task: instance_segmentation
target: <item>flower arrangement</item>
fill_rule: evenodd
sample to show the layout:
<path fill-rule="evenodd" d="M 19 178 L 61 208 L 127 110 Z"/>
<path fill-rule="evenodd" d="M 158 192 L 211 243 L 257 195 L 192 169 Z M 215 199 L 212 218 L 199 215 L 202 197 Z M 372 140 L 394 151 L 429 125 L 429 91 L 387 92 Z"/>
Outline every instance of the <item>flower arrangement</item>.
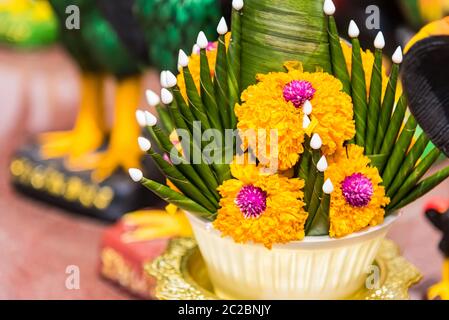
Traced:
<path fill-rule="evenodd" d="M 159 110 L 159 120 L 147 111 L 137 111 L 137 121 L 147 129 L 156 148 L 145 138 L 139 139 L 139 145 L 155 162 L 170 182 L 171 188 L 145 178 L 140 170 L 130 169 L 131 177 L 168 202 L 211 223 L 211 227 L 239 243 L 261 243 L 266 247 L 301 240 L 305 237 L 327 235 L 335 239 L 383 223 L 384 218 L 422 196 L 449 176 L 449 167 L 424 179 L 425 174 L 442 153 L 435 147 L 424 157 L 424 150 L 430 142 L 425 133 L 416 136 L 417 121 L 407 112 L 407 99 L 401 92 L 398 77 L 403 54 L 400 46 L 394 54 L 388 78 L 382 60 L 385 42 L 381 31 L 374 40 L 374 52 L 361 50 L 358 38 L 359 30 L 353 20 L 349 26 L 350 46 L 341 40 L 333 17 L 335 7 L 331 0 L 324 1 L 326 37 L 319 40 L 328 43 L 329 51 L 311 59 L 310 52 L 298 52 L 297 59 L 287 59 L 267 72 L 266 68 L 275 58 L 275 53 L 268 51 L 263 59 L 270 59 L 268 64 L 257 59 L 250 67 L 248 60 L 261 51 L 248 45 L 248 51 L 243 51 L 251 30 L 243 30 L 242 19 L 246 13 L 243 0 L 234 0 L 230 33 L 224 18 L 218 25 L 218 42 L 210 43 L 201 31 L 191 57 L 180 50 L 178 64 L 180 73 L 177 77 L 168 70 L 161 73 L 161 101 L 155 93 L 148 92 L 148 102 Z M 266 0 L 252 3 L 252 9 L 267 4 Z M 249 75 L 254 68 L 257 74 L 251 81 Z M 323 64 L 316 64 L 320 58 Z"/>

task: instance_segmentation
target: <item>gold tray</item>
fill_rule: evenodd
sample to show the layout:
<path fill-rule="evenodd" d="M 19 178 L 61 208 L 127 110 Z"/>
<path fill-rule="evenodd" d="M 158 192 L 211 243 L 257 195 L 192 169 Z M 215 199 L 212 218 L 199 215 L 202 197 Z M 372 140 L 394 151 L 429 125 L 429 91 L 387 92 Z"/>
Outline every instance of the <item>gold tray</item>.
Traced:
<path fill-rule="evenodd" d="M 196 241 L 191 238 L 174 238 L 170 243 L 166 252 L 152 262 L 145 265 L 145 271 L 157 279 L 156 298 L 163 300 L 216 300 L 221 299 L 214 294 L 213 287 L 209 279 L 206 266 L 197 245 Z M 422 276 L 417 268 L 401 256 L 398 246 L 390 240 L 383 240 L 374 263 L 380 268 L 380 285 L 375 289 L 368 289 L 364 287 L 347 299 L 358 300 L 398 300 L 409 299 L 408 291 L 410 287 L 420 281 Z"/>

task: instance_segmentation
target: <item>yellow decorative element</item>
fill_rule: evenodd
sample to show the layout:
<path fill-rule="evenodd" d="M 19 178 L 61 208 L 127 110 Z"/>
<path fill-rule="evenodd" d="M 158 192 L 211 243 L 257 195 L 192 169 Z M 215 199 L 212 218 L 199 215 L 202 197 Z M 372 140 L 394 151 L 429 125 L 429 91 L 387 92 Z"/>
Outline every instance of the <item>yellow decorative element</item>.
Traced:
<path fill-rule="evenodd" d="M 379 286 L 375 286 L 371 289 L 363 288 L 349 299 L 364 300 L 404 300 L 409 299 L 409 288 L 420 281 L 422 279 L 422 275 L 419 270 L 402 256 L 401 255 L 399 247 L 391 240 L 383 240 L 375 259 L 376 265 L 380 267 L 381 274 Z"/>
<path fill-rule="evenodd" d="M 32 18 L 38 21 L 44 21 L 49 19 L 53 16 L 53 12 L 51 7 L 48 1 L 19 0 L 2 0 L 0 3 L 0 12 L 9 12 L 16 15 L 31 12 Z"/>
<path fill-rule="evenodd" d="M 115 196 L 113 189 L 107 186 L 102 186 L 84 181 L 80 178 L 75 176 L 70 177 L 59 171 L 51 166 L 46 167 L 40 164 L 37 164 L 25 158 L 17 158 L 12 161 L 10 165 L 10 169 L 14 182 L 46 193 L 52 196 L 64 198 L 68 202 L 80 203 L 84 208 L 95 208 L 101 210 L 108 208 Z"/>
<path fill-rule="evenodd" d="M 175 205 L 171 204 L 168 204 L 165 208 L 165 209 L 167 212 L 167 213 L 172 215 L 177 213 L 178 209 Z"/>
<path fill-rule="evenodd" d="M 442 279 L 442 281 L 432 286 L 428 289 L 427 296 L 429 300 L 433 300 L 434 299 L 439 298 L 443 300 L 449 300 L 449 258 L 446 258 L 443 264 Z"/>
<path fill-rule="evenodd" d="M 308 131 L 312 131 L 319 134 L 323 142 L 323 152 L 327 155 L 333 154 L 338 148 L 342 147 L 344 142 L 351 139 L 355 133 L 355 127 L 353 119 L 353 109 L 351 98 L 343 92 L 341 82 L 330 74 L 319 72 L 311 73 L 302 71 L 302 67 L 297 64 L 287 72 L 275 72 L 257 76 L 258 83 L 247 88 L 242 94 L 242 104 L 235 107 L 235 112 L 238 119 L 237 127 L 244 133 L 254 131 L 258 139 L 243 139 L 243 145 L 245 149 L 249 147 L 257 151 L 257 157 L 264 164 L 278 162 L 280 171 L 291 168 L 297 163 L 299 156 L 303 151 L 304 132 L 302 128 L 303 120 L 303 113 L 302 108 L 296 108 L 291 101 L 286 101 L 283 95 L 284 86 L 295 80 L 309 81 L 316 91 L 311 102 L 314 110 L 310 116 L 312 121 Z M 270 130 L 277 130 L 278 141 L 277 146 L 271 142 Z M 266 138 L 266 150 L 259 150 L 258 145 L 264 146 Z M 287 66 L 292 66 L 291 61 Z M 260 130 L 263 134 L 258 135 Z"/>
<path fill-rule="evenodd" d="M 140 135 L 140 128 L 135 119 L 135 111 L 140 101 L 141 95 L 141 76 L 136 76 L 119 80 L 116 85 L 115 102 L 114 111 L 115 109 L 114 120 L 109 145 L 105 152 L 89 154 L 79 159 L 75 162 L 70 162 L 70 169 L 75 170 L 89 170 L 93 169 L 92 177 L 95 181 L 100 182 L 108 178 L 118 170 L 122 169 L 126 171 L 131 168 L 140 168 L 141 164 L 142 152 L 139 148 L 137 143 L 134 143 Z"/>
<path fill-rule="evenodd" d="M 440 19 L 444 16 L 444 12 L 445 6 L 449 5 L 447 0 L 419 0 L 419 9 L 423 20 L 428 22 L 433 21 Z"/>
<path fill-rule="evenodd" d="M 163 210 L 144 210 L 126 214 L 123 216 L 122 220 L 125 226 L 129 227 L 129 230 L 123 233 L 121 237 L 125 243 L 129 243 L 154 240 L 155 239 L 177 237 L 184 237 L 191 236 L 192 232 L 188 221 L 185 216 L 181 211 L 171 214 Z"/>
<path fill-rule="evenodd" d="M 304 236 L 304 224 L 307 218 L 307 213 L 303 210 L 304 203 L 302 202 L 304 181 L 297 179 L 289 179 L 276 174 L 272 175 L 263 173 L 261 168 L 251 164 L 237 164 L 235 160 L 231 167 L 231 173 L 234 178 L 224 182 L 218 189 L 222 197 L 220 203 L 217 218 L 213 223 L 215 228 L 219 230 L 225 236 L 230 236 L 237 242 L 243 243 L 250 242 L 261 243 L 269 248 L 276 243 L 284 243 L 296 240 L 301 240 Z M 266 193 L 266 210 L 257 218 L 245 218 L 235 202 L 236 197 L 242 187 L 247 185 L 252 185 L 261 189 Z"/>
<path fill-rule="evenodd" d="M 179 238 L 171 240 L 167 250 L 164 254 L 152 262 L 145 265 L 144 270 L 157 279 L 155 294 L 158 299 L 165 300 L 219 300 L 213 290 L 204 261 L 194 240 L 189 238 Z M 364 287 L 347 299 L 358 300 L 398 300 L 409 299 L 408 291 L 410 287 L 421 280 L 422 276 L 418 269 L 401 256 L 398 248 L 392 241 L 384 240 L 381 245 L 375 260 L 374 266 L 380 268 L 380 276 L 379 283 L 370 289 Z"/>
<path fill-rule="evenodd" d="M 134 269 L 131 265 L 127 263 L 123 256 L 113 249 L 111 248 L 105 248 L 101 250 L 101 274 L 105 277 L 116 282 L 136 294 L 147 296 L 153 294 L 154 280 L 145 274 L 141 274 Z"/>
<path fill-rule="evenodd" d="M 155 277 L 157 281 L 155 297 L 162 300 L 214 300 L 217 298 L 208 290 L 210 287 L 210 282 L 207 278 L 207 270 L 201 258 L 194 238 L 176 238 L 171 240 L 165 253 L 152 262 L 145 265 L 144 270 L 150 275 Z M 195 277 L 200 276 L 200 282 L 195 281 L 190 275 Z"/>
<path fill-rule="evenodd" d="M 199 92 L 200 89 L 200 56 L 198 52 L 193 52 L 189 58 L 189 63 L 188 65 L 190 72 Z M 208 47 L 206 54 L 208 58 L 209 68 L 211 73 L 211 77 L 213 77 L 215 72 L 215 67 L 217 55 L 217 51 L 218 41 L 213 44 L 214 48 Z M 177 77 L 179 87 L 182 95 L 187 102 L 187 96 L 184 78 L 182 69 Z M 230 39 L 231 34 L 232 33 L 228 32 L 225 37 L 226 48 L 228 47 Z"/>
<path fill-rule="evenodd" d="M 103 88 L 103 81 L 102 77 L 96 74 L 84 73 L 81 76 L 81 85 L 79 113 L 73 131 L 52 132 L 43 134 L 38 138 L 41 144 L 41 153 L 43 157 L 47 159 L 52 158 L 67 157 L 67 165 L 76 163 L 85 155 L 95 151 L 103 144 L 106 132 L 106 127 L 104 117 Z"/>
<path fill-rule="evenodd" d="M 330 226 L 329 235 L 332 237 L 341 237 L 363 229 L 368 226 L 374 226 L 382 223 L 384 216 L 384 207 L 390 202 L 389 198 L 385 196 L 385 188 L 381 185 L 382 180 L 378 172 L 377 168 L 369 166 L 370 161 L 368 157 L 364 156 L 364 151 L 362 147 L 351 144 L 344 148 L 340 149 L 329 161 L 329 167 L 325 174 L 326 179 L 330 177 L 335 189 L 331 195 L 330 214 L 329 212 Z M 368 205 L 361 207 L 354 207 L 347 203 L 345 198 L 342 193 L 341 185 L 345 178 L 355 173 L 360 173 L 371 180 L 373 188 L 373 194 Z"/>
<path fill-rule="evenodd" d="M 442 19 L 428 24 L 421 29 L 408 43 L 405 48 L 404 52 L 406 53 L 415 44 L 419 41 L 431 36 L 444 35 L 449 35 L 449 17 L 446 17 Z"/>

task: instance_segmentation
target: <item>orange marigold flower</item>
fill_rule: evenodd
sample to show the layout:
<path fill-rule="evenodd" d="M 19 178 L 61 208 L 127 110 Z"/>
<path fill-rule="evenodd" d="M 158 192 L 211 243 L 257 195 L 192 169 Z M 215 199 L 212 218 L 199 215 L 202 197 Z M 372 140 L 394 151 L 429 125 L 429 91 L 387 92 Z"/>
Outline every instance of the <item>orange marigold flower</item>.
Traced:
<path fill-rule="evenodd" d="M 287 170 L 295 165 L 303 151 L 304 131 L 302 127 L 304 114 L 300 104 L 309 99 L 313 107 L 310 117 L 312 121 L 307 131 L 319 134 L 323 142 L 323 152 L 327 155 L 333 154 L 346 140 L 350 140 L 355 135 L 355 127 L 353 119 L 353 109 L 351 98 L 343 92 L 341 82 L 330 74 L 322 72 L 304 72 L 301 65 L 297 63 L 294 69 L 292 63 L 287 63 L 288 72 L 274 72 L 257 76 L 258 83 L 247 88 L 242 94 L 242 104 L 235 107 L 235 112 L 238 119 L 237 127 L 243 133 L 253 129 L 257 133 L 262 130 L 265 141 L 256 141 L 249 139 L 243 139 L 243 147 L 256 150 L 258 159 L 264 164 L 278 161 L 280 170 Z M 270 134 L 271 129 L 277 130 L 278 147 L 272 146 Z M 265 152 L 258 151 L 258 143 L 267 146 Z"/>
<path fill-rule="evenodd" d="M 302 200 L 303 194 L 301 190 L 305 183 L 299 179 L 291 179 L 276 174 L 272 175 L 263 171 L 263 169 L 253 164 L 238 164 L 234 162 L 231 166 L 231 171 L 234 178 L 224 182 L 218 189 L 222 197 L 220 203 L 217 218 L 213 223 L 215 228 L 219 230 L 223 236 L 231 236 L 236 242 L 243 243 L 251 242 L 264 244 L 268 249 L 277 243 L 286 243 L 291 241 L 300 240 L 304 237 L 304 225 L 308 215 L 303 208 L 304 204 Z"/>
<path fill-rule="evenodd" d="M 340 149 L 329 161 L 329 167 L 325 174 L 326 178 L 330 178 L 334 185 L 335 189 L 331 196 L 330 213 L 329 212 L 330 224 L 330 228 L 329 233 L 331 237 L 341 237 L 363 229 L 368 226 L 374 226 L 383 222 L 384 214 L 384 207 L 389 204 L 390 199 L 385 196 L 385 188 L 381 185 L 382 181 L 377 168 L 369 166 L 370 161 L 368 157 L 364 156 L 364 152 L 362 147 L 351 144 L 344 148 Z"/>

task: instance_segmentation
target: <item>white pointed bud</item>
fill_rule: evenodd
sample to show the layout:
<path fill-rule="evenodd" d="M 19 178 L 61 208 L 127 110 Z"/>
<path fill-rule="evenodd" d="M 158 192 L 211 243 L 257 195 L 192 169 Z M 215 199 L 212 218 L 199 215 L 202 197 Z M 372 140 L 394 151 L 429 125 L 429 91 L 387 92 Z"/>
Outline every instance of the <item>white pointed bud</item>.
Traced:
<path fill-rule="evenodd" d="M 138 182 L 142 181 L 143 177 L 143 174 L 141 170 L 134 168 L 132 168 L 128 171 L 131 178 L 134 182 Z"/>
<path fill-rule="evenodd" d="M 326 194 L 330 194 L 334 191 L 334 187 L 330 179 L 328 179 L 324 182 L 322 190 Z"/>
<path fill-rule="evenodd" d="M 150 150 L 151 148 L 151 142 L 147 139 L 143 137 L 139 137 L 138 140 L 138 144 L 140 148 L 143 152 L 146 152 Z"/>
<path fill-rule="evenodd" d="M 320 159 L 317 164 L 317 167 L 318 171 L 323 172 L 327 170 L 328 166 L 327 160 L 325 156 L 323 155 Z"/>
<path fill-rule="evenodd" d="M 166 77 L 167 87 L 170 88 L 171 88 L 177 85 L 177 79 L 175 75 L 170 71 L 166 71 Z"/>
<path fill-rule="evenodd" d="M 377 49 L 383 49 L 385 46 L 385 40 L 382 32 L 380 31 L 379 31 L 375 38 L 374 43 L 374 47 Z"/>
<path fill-rule="evenodd" d="M 155 91 L 150 90 L 146 90 L 145 95 L 146 93 L 146 99 L 148 104 L 152 107 L 156 106 L 160 103 L 160 99 L 159 95 L 154 92 Z"/>
<path fill-rule="evenodd" d="M 182 67 L 187 67 L 189 62 L 189 58 L 185 52 L 181 49 L 180 51 L 179 49 L 178 60 L 178 65 Z"/>
<path fill-rule="evenodd" d="M 164 88 L 168 87 L 167 86 L 167 80 L 166 71 L 162 71 L 160 74 L 160 85 Z"/>
<path fill-rule="evenodd" d="M 303 129 L 307 129 L 309 126 L 311 122 L 310 117 L 309 119 L 308 115 L 305 114 L 303 118 Z"/>
<path fill-rule="evenodd" d="M 331 16 L 335 14 L 336 8 L 332 0 L 325 0 L 323 8 L 324 13 L 329 16 Z"/>
<path fill-rule="evenodd" d="M 315 150 L 317 150 L 321 148 L 322 146 L 322 141 L 320 136 L 318 135 L 320 134 L 314 133 L 312 137 L 310 143 L 310 147 Z"/>
<path fill-rule="evenodd" d="M 219 35 L 223 35 L 227 33 L 228 31 L 228 27 L 226 21 L 224 17 L 222 17 L 217 27 L 217 32 Z"/>
<path fill-rule="evenodd" d="M 206 36 L 204 32 L 202 31 L 200 31 L 197 38 L 197 42 L 196 42 L 200 49 L 206 49 L 208 45 L 208 41 Z"/>
<path fill-rule="evenodd" d="M 173 96 L 171 92 L 165 88 L 164 87 L 161 91 L 161 99 L 163 103 L 167 105 L 172 103 L 173 101 Z"/>
<path fill-rule="evenodd" d="M 145 117 L 145 115 L 144 111 L 140 110 L 137 110 L 135 116 L 136 114 L 136 119 L 140 127 L 145 127 L 147 125 Z"/>
<path fill-rule="evenodd" d="M 392 57 L 392 61 L 396 64 L 401 64 L 403 60 L 403 55 L 401 46 L 399 46 L 394 53 Z"/>
<path fill-rule="evenodd" d="M 146 126 L 154 127 L 157 123 L 157 117 L 153 115 L 153 114 L 148 111 L 145 111 L 144 116 L 145 114 L 145 118 Z"/>
<path fill-rule="evenodd" d="M 354 20 L 351 20 L 349 25 L 348 32 L 349 37 L 353 38 L 357 38 L 359 36 L 360 32 L 360 31 L 357 25 Z"/>
<path fill-rule="evenodd" d="M 313 109 L 311 102 L 308 100 L 306 100 L 303 105 L 303 110 L 304 114 L 309 115 L 312 113 Z"/>
<path fill-rule="evenodd" d="M 200 47 L 196 44 L 194 44 L 192 48 L 192 54 L 198 54 L 200 51 Z"/>
<path fill-rule="evenodd" d="M 244 1 L 242 0 L 233 0 L 232 2 L 232 6 L 235 10 L 239 11 L 243 8 L 244 4 Z"/>

